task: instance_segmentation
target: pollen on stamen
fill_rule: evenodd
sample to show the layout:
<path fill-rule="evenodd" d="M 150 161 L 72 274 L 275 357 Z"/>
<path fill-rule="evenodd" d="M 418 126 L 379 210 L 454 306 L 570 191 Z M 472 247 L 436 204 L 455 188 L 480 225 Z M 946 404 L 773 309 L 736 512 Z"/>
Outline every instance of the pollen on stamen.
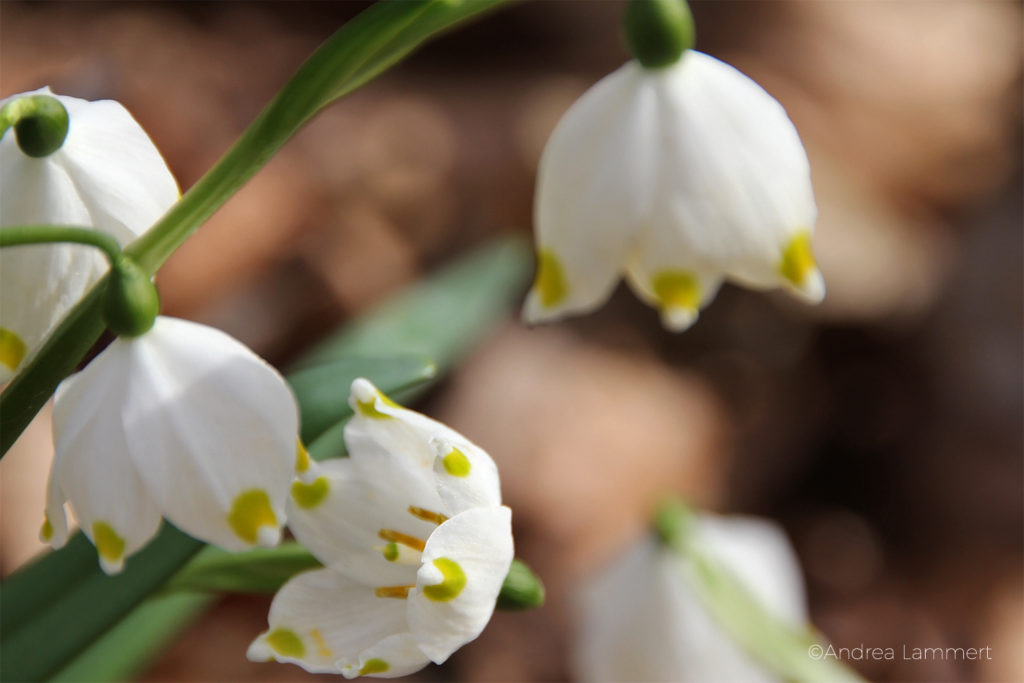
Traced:
<path fill-rule="evenodd" d="M 383 540 L 397 543 L 421 552 L 425 549 L 425 541 L 409 535 L 389 529 L 381 529 L 378 533 L 379 538 Z"/>
<path fill-rule="evenodd" d="M 383 598 L 393 598 L 406 599 L 409 592 L 415 587 L 412 585 L 404 585 L 402 586 L 393 586 L 379 587 L 375 589 L 375 596 Z"/>
<path fill-rule="evenodd" d="M 426 509 L 414 506 L 409 506 L 408 511 L 410 514 L 419 519 L 439 525 L 448 520 L 447 516 L 443 514 L 434 512 Z"/>

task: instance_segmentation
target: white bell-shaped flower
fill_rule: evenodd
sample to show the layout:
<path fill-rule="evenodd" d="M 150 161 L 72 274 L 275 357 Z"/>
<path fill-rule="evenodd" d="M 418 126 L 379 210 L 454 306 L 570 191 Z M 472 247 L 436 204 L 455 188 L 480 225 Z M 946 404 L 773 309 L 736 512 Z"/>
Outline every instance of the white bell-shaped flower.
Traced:
<path fill-rule="evenodd" d="M 773 681 L 777 678 L 743 649 L 708 609 L 694 577 L 695 568 L 686 557 L 650 538 L 645 538 L 583 585 L 577 596 L 576 630 L 573 656 L 576 673 L 580 681 L 669 681 L 675 683 L 716 681 L 745 682 Z M 799 565 L 783 531 L 771 522 L 747 518 L 703 516 L 696 517 L 692 543 L 733 575 L 770 614 L 792 625 L 806 625 L 807 618 L 803 583 Z"/>
<path fill-rule="evenodd" d="M 152 141 L 122 105 L 112 100 L 90 101 L 51 94 L 49 87 L 0 100 L 0 107 L 16 98 L 39 94 L 55 97 L 67 110 L 69 127 L 65 142 L 56 152 L 41 158 L 28 157 L 18 146 L 13 129 L 0 139 L 0 228 L 20 225 L 53 224 L 93 227 L 126 244 L 149 228 L 179 197 L 178 186 Z M 53 244 L 0 249 L 0 383 L 5 382 L 30 358 L 60 320 L 70 310 L 107 269 L 107 261 L 98 249 L 76 244 Z"/>
<path fill-rule="evenodd" d="M 677 332 L 690 326 L 726 278 L 757 289 L 783 286 L 813 303 L 824 297 L 824 283 L 812 256 L 811 239 L 816 213 L 807 157 L 795 128 L 780 104 L 755 82 L 727 64 L 695 50 L 686 50 L 674 65 L 649 70 L 633 60 L 595 85 L 569 109 L 548 141 L 539 166 L 534 213 L 539 271 L 524 308 L 524 319 L 531 324 L 597 309 L 609 296 L 622 274 L 641 299 L 659 308 L 664 326 Z"/>
<path fill-rule="evenodd" d="M 290 580 L 275 597 L 269 613 L 269 628 L 248 648 L 249 659 L 293 662 L 312 672 L 339 672 L 350 678 L 361 675 L 396 677 L 416 671 L 430 662 L 441 663 L 464 644 L 476 638 L 488 623 L 513 558 L 510 509 L 502 505 L 497 468 L 488 454 L 446 426 L 395 404 L 366 380 L 358 379 L 352 385 L 350 402 L 355 412 L 344 433 L 350 456 L 318 464 L 318 478 L 309 483 L 295 482 L 289 506 L 289 525 L 295 535 L 327 568 L 302 573 Z"/>
<path fill-rule="evenodd" d="M 238 341 L 211 327 L 168 317 L 158 317 L 151 330 L 135 338 L 118 338 L 80 372 L 66 379 L 57 389 L 54 411 L 55 460 L 51 469 L 43 539 L 60 548 L 68 534 L 63 504 L 69 501 L 84 532 L 95 543 L 102 568 L 109 574 L 121 570 L 125 558 L 146 544 L 158 530 L 162 516 L 192 536 L 232 551 L 277 544 L 286 518 L 285 506 L 293 476 L 303 459 L 297 458 L 298 408 L 290 389 L 280 374 Z"/>

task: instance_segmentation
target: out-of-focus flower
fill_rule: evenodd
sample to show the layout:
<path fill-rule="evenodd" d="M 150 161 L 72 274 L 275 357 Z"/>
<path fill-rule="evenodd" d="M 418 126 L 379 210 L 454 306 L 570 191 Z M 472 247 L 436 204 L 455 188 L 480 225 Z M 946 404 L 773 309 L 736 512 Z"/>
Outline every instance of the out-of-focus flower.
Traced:
<path fill-rule="evenodd" d="M 781 105 L 752 80 L 725 63 L 694 50 L 685 50 L 676 62 L 662 68 L 647 68 L 634 60 L 600 81 L 569 109 L 552 134 L 540 162 L 534 212 L 538 257 L 538 275 L 524 307 L 524 320 L 534 324 L 596 309 L 608 298 L 622 274 L 640 298 L 659 309 L 664 326 L 678 332 L 690 326 L 726 278 L 753 288 L 785 287 L 810 302 L 818 302 L 824 295 L 824 282 L 812 255 L 811 238 L 816 216 L 808 160 L 796 130 Z"/>
<path fill-rule="evenodd" d="M 498 472 L 489 455 L 450 428 L 394 403 L 363 378 L 352 384 L 350 403 L 356 413 L 344 431 L 350 457 L 322 463 L 312 483 L 295 482 L 289 506 L 289 524 L 297 539 L 327 566 L 295 576 L 277 593 L 269 613 L 269 630 L 258 637 L 248 649 L 249 659 L 293 662 L 312 672 L 339 672 L 350 678 L 361 675 L 395 677 L 416 671 L 431 661 L 441 663 L 460 647 L 478 636 L 489 620 L 512 560 L 511 511 L 501 504 Z"/>
<path fill-rule="evenodd" d="M 83 370 L 67 379 L 57 389 L 54 412 L 55 458 L 50 475 L 46 516 L 41 537 L 57 548 L 65 543 L 68 532 L 63 503 L 69 500 L 84 531 L 96 546 L 101 565 L 108 574 L 120 571 L 125 558 L 146 544 L 156 534 L 163 516 L 190 535 L 230 550 L 277 545 L 285 519 L 285 505 L 294 472 L 308 462 L 300 446 L 297 460 L 298 411 L 293 395 L 281 375 L 237 340 L 211 327 L 173 318 L 158 317 L 150 330 L 134 338 L 118 338 Z"/>
<path fill-rule="evenodd" d="M 648 537 L 633 547 L 585 584 L 579 592 L 574 659 L 575 671 L 582 681 L 771 681 L 777 678 L 743 649 L 709 609 L 697 578 L 698 567 L 685 555 Z M 702 516 L 694 519 L 691 544 L 732 574 L 767 611 L 785 623 L 799 626 L 807 622 L 804 591 L 799 565 L 782 530 L 770 523 L 754 519 Z"/>
<path fill-rule="evenodd" d="M 0 100 L 0 108 L 20 98 L 42 95 L 54 98 L 67 110 L 67 137 L 57 150 L 40 158 L 23 153 L 12 130 L 0 140 L 0 227 L 36 224 L 56 224 L 92 227 L 111 235 L 124 245 L 149 228 L 179 197 L 178 186 L 152 141 L 121 104 L 111 100 L 91 101 L 52 94 L 48 88 Z M 37 349 L 59 321 L 108 268 L 102 253 L 91 247 L 74 244 L 54 244 L 0 250 L 0 382 L 6 382 Z"/>

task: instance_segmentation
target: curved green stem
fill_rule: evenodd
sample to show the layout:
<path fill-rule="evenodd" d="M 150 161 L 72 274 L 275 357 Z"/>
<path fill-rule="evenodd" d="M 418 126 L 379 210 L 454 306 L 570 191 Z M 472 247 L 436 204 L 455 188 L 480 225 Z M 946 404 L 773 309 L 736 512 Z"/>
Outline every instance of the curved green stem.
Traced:
<path fill-rule="evenodd" d="M 0 248 L 38 244 L 61 243 L 72 243 L 93 246 L 103 251 L 112 266 L 123 258 L 121 247 L 115 238 L 108 234 L 90 228 L 52 225 L 26 225 L 22 226 L 6 227 L 0 230 Z"/>

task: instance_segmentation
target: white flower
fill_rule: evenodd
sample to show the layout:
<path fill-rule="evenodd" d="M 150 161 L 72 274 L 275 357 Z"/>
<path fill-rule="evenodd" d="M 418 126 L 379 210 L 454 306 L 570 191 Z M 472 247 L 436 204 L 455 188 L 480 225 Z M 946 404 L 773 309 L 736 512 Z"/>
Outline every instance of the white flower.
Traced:
<path fill-rule="evenodd" d="M 289 524 L 297 539 L 327 566 L 295 576 L 278 592 L 269 611 L 269 630 L 256 639 L 247 652 L 250 659 L 293 662 L 312 672 L 339 672 L 350 678 L 360 675 L 395 677 L 416 671 L 431 661 L 442 664 L 456 649 L 477 637 L 489 620 L 513 557 L 510 509 L 501 505 L 498 471 L 488 454 L 448 427 L 394 403 L 363 378 L 352 384 L 350 403 L 356 413 L 344 430 L 350 457 L 328 461 L 318 466 L 319 477 L 310 483 L 295 482 L 289 508 Z"/>
<path fill-rule="evenodd" d="M 633 547 L 585 585 L 578 596 L 574 656 L 575 671 L 581 681 L 651 681 L 694 682 L 719 681 L 742 682 L 775 680 L 771 673 L 754 660 L 732 638 L 705 606 L 695 581 L 694 566 L 679 553 L 648 538 Z M 783 532 L 775 524 L 748 518 L 701 516 L 696 519 L 693 542 L 742 583 L 766 610 L 781 620 L 797 625 L 805 624 L 807 616 L 800 568 Z"/>
<path fill-rule="evenodd" d="M 43 158 L 28 157 L 19 148 L 12 129 L 0 141 L 0 228 L 27 224 L 59 224 L 92 227 L 111 235 L 124 245 L 149 228 L 179 197 L 178 186 L 151 140 L 123 106 L 111 100 L 91 101 L 55 95 L 45 88 L 0 100 L 0 107 L 13 99 L 35 94 L 53 95 L 66 109 L 69 117 L 68 135 L 61 149 Z M 103 253 L 94 248 L 80 245 L 64 244 L 19 247 L 0 250 L 0 383 L 6 382 L 43 342 L 55 326 L 108 268 Z"/>
<path fill-rule="evenodd" d="M 294 398 L 282 376 L 242 344 L 214 328 L 174 318 L 158 317 L 152 329 L 136 338 L 118 338 L 83 370 L 67 379 L 57 389 L 54 412 L 55 459 L 51 471 L 43 539 L 60 548 L 68 534 L 63 503 L 69 500 L 83 529 L 96 546 L 103 569 L 111 574 L 120 570 L 125 559 L 155 536 L 163 516 L 190 535 L 232 551 L 277 544 L 285 518 L 285 503 L 296 466 L 298 411 Z"/>
<path fill-rule="evenodd" d="M 673 66 L 651 70 L 631 61 L 595 85 L 564 115 L 547 144 L 539 167 L 535 211 L 538 252 L 538 276 L 523 311 L 530 324 L 594 310 L 607 299 L 622 273 L 639 297 L 660 310 L 664 326 L 677 332 L 691 325 L 725 278 L 756 288 L 784 286 L 813 303 L 824 297 L 824 284 L 811 253 L 811 239 L 816 213 L 807 158 L 795 128 L 780 104 L 753 81 L 729 65 L 690 49 Z"/>

